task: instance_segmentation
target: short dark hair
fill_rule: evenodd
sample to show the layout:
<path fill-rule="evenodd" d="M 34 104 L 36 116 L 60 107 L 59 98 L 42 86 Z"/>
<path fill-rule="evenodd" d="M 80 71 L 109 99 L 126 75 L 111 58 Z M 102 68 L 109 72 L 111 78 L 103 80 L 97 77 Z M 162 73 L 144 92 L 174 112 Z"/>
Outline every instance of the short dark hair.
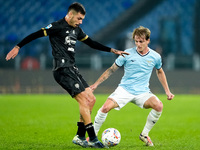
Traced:
<path fill-rule="evenodd" d="M 78 13 L 79 12 L 84 15 L 86 14 L 86 11 L 83 5 L 77 2 L 73 3 L 69 6 L 68 11 L 69 12 L 72 10 L 76 11 Z"/>

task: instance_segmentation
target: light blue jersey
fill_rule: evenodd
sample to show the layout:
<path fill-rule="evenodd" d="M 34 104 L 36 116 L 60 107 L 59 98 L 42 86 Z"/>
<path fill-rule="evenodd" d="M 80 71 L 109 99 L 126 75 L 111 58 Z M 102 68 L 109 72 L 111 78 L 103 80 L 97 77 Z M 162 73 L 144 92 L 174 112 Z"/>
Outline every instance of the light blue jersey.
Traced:
<path fill-rule="evenodd" d="M 149 85 L 150 76 L 151 76 L 153 68 L 160 69 L 162 66 L 162 62 L 161 57 L 158 53 L 153 50 L 149 48 L 149 52 L 147 54 L 143 55 L 139 54 L 136 49 L 136 47 L 135 47 L 126 50 L 124 50 L 130 54 L 131 55 L 126 55 L 125 58 L 121 56 L 118 57 L 115 62 L 117 66 L 121 67 L 122 66 L 124 65 L 124 76 L 123 76 L 119 85 L 120 86 L 122 87 L 130 93 L 134 95 L 138 95 L 146 92 L 150 92 Z"/>

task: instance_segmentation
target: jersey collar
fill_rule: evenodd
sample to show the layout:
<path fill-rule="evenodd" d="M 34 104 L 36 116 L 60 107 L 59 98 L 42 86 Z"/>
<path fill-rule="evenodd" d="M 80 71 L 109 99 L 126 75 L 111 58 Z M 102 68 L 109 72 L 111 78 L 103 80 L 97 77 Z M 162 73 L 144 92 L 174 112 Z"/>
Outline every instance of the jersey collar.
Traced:
<path fill-rule="evenodd" d="M 138 52 L 136 47 L 136 52 L 141 56 L 143 57 L 149 54 L 150 53 L 150 48 L 148 48 L 149 50 L 146 54 L 143 54 L 143 55 Z"/>

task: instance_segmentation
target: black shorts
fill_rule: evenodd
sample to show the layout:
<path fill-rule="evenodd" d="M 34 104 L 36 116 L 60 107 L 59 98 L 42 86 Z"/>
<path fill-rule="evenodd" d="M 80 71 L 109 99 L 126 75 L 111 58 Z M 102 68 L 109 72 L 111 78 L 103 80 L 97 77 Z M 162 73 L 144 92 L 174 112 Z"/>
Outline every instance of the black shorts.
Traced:
<path fill-rule="evenodd" d="M 78 69 L 76 67 L 72 66 L 73 67 L 60 68 L 54 71 L 53 72 L 54 78 L 59 85 L 60 85 L 73 97 L 78 94 L 85 90 L 85 88 L 89 87 L 89 86 L 78 71 Z"/>

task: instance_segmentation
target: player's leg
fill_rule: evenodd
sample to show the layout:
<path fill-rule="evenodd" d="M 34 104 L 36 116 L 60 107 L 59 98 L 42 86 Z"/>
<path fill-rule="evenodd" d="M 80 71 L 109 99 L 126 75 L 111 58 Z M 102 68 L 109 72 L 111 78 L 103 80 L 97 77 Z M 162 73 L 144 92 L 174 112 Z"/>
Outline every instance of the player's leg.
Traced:
<path fill-rule="evenodd" d="M 77 131 L 77 135 L 80 137 L 85 137 L 86 129 L 85 128 L 84 121 L 81 115 L 80 114 L 80 119 L 78 123 L 77 121 L 78 130 Z M 90 113 L 91 115 L 93 107 L 96 101 L 96 99 L 92 92 L 91 93 L 91 89 L 89 87 L 85 89 L 86 92 L 88 96 L 89 101 L 90 101 L 88 105 L 89 105 Z"/>
<path fill-rule="evenodd" d="M 152 108 L 152 109 L 149 114 L 147 118 L 147 120 L 143 130 L 141 134 L 140 135 L 140 139 L 146 143 L 146 145 L 151 146 L 153 146 L 153 144 L 149 136 L 148 135 L 150 131 L 158 120 L 159 120 L 160 117 L 162 112 L 163 106 L 162 102 L 155 96 L 151 96 L 146 102 L 145 100 L 144 107 L 144 108 L 149 109 L 147 108 Z"/>
<path fill-rule="evenodd" d="M 107 115 L 110 110 L 114 108 L 114 109 L 119 110 L 123 107 L 129 102 L 133 99 L 134 96 L 121 87 L 119 85 L 114 92 L 110 95 L 102 107 L 99 109 L 95 118 L 94 125 L 95 133 L 97 134 L 99 132 L 100 128 L 105 120 L 106 120 Z"/>
<path fill-rule="evenodd" d="M 149 98 L 144 104 L 144 108 L 152 108 L 152 109 L 149 114 L 147 118 L 147 120 L 144 128 L 142 132 L 143 135 L 148 135 L 148 134 L 155 124 L 159 119 L 161 115 L 163 107 L 163 104 L 162 103 L 157 97 L 153 96 Z"/>
<path fill-rule="evenodd" d="M 73 139 L 73 143 L 74 143 L 83 147 L 87 147 L 88 146 L 88 142 L 85 140 L 85 136 L 86 130 L 91 137 L 91 139 L 92 139 L 96 137 L 93 126 L 92 127 L 90 112 L 90 108 L 95 104 L 93 104 L 95 99 L 92 99 L 91 96 L 92 92 L 90 91 L 89 95 L 88 92 L 89 91 L 85 89 L 88 87 L 89 87 L 86 82 L 78 72 L 78 71 L 74 66 L 66 68 L 61 68 L 53 72 L 55 80 L 57 81 L 57 83 L 61 85 L 72 97 L 76 99 L 76 100 L 79 104 L 80 115 L 81 117 L 80 122 L 78 122 L 78 129 L 77 134 Z M 104 147 L 101 143 L 96 143 L 98 144 L 94 144 L 93 147 L 101 148 Z M 84 125 L 83 123 L 84 121 Z"/>
<path fill-rule="evenodd" d="M 94 125 L 94 129 L 96 134 L 97 135 L 102 125 L 106 119 L 108 112 L 112 109 L 118 107 L 118 106 L 117 102 L 113 99 L 112 98 L 108 98 L 101 108 L 99 109 L 95 117 Z"/>
<path fill-rule="evenodd" d="M 91 95 L 93 95 L 91 90 L 86 90 L 78 94 L 74 97 L 77 101 L 79 104 L 79 109 L 82 120 L 83 119 L 85 126 L 85 128 L 87 132 L 89 137 L 89 141 L 88 145 L 92 147 L 101 148 L 103 148 L 104 147 L 102 143 L 98 141 L 98 139 L 95 133 L 93 125 L 91 121 L 91 115 L 90 115 L 92 107 L 93 107 L 95 102 L 95 97 Z"/>
<path fill-rule="evenodd" d="M 96 101 L 96 98 L 92 92 L 92 91 L 89 87 L 84 90 L 86 91 L 88 95 L 89 103 L 90 115 L 92 112 L 92 110 Z"/>

